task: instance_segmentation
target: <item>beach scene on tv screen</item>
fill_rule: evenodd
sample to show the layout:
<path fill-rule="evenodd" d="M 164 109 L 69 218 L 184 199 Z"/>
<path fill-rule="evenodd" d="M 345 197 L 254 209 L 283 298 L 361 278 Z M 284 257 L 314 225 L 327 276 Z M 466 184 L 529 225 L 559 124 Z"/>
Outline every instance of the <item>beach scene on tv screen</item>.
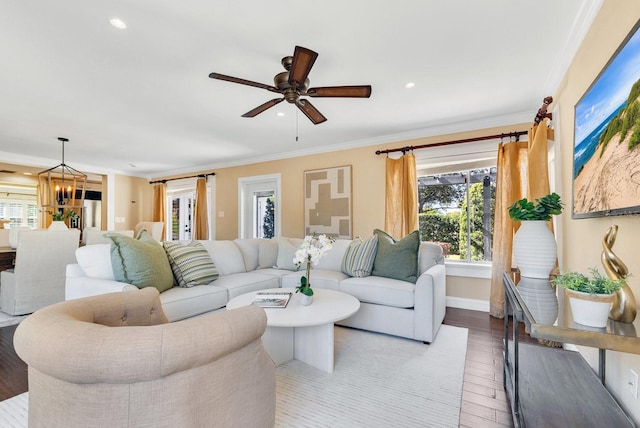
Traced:
<path fill-rule="evenodd" d="M 625 210 L 635 207 L 640 209 L 640 29 L 636 29 L 633 35 L 616 55 L 576 106 L 575 111 L 574 155 L 573 166 L 573 214 L 606 213 L 612 210 Z"/>

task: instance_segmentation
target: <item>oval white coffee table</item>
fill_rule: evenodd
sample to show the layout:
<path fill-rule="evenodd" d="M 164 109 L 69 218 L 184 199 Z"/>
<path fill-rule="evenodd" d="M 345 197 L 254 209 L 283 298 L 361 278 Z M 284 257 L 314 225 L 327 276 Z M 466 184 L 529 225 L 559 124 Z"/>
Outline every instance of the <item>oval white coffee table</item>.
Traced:
<path fill-rule="evenodd" d="M 278 288 L 266 290 L 260 292 L 279 291 L 291 291 L 292 295 L 286 308 L 264 308 L 267 315 L 267 328 L 262 338 L 265 348 L 277 365 L 281 364 L 295 358 L 324 371 L 332 373 L 334 365 L 334 322 L 347 318 L 357 312 L 361 303 L 353 296 L 338 291 L 321 289 L 314 289 L 313 303 L 308 306 L 302 306 L 294 289 Z M 227 304 L 227 309 L 233 309 L 252 304 L 257 292 L 251 292 L 233 298 Z"/>

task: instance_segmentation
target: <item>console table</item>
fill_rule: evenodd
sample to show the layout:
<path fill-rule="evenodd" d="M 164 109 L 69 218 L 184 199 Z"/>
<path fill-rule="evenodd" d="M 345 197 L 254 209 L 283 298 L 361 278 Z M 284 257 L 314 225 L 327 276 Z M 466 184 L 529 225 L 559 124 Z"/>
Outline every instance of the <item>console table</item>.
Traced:
<path fill-rule="evenodd" d="M 580 325 L 573 321 L 568 303 L 560 299 L 558 320 L 554 325 L 540 324 L 532 315 L 529 305 L 536 302 L 527 302 L 519 292 L 517 285 L 518 279 L 514 272 L 505 272 L 503 278 L 505 292 L 504 345 L 504 387 L 509 397 L 515 427 L 567 427 L 571 426 L 590 427 L 631 427 L 635 426 L 604 386 L 606 350 L 640 354 L 640 315 L 632 325 L 609 320 L 607 328 L 594 328 Z M 533 338 L 593 347 L 599 349 L 599 367 L 597 375 L 578 352 L 528 344 L 519 344 L 517 323 L 523 322 Z M 509 338 L 509 314 L 513 317 L 513 336 Z"/>

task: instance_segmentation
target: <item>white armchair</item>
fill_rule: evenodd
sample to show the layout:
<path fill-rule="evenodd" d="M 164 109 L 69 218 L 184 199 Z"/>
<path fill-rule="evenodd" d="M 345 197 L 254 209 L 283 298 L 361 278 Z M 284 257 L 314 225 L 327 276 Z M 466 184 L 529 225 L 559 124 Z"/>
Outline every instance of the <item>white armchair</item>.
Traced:
<path fill-rule="evenodd" d="M 72 229 L 63 231 L 35 230 L 29 233 L 19 233 L 14 269 L 7 270 L 0 273 L 0 310 L 11 315 L 21 315 L 31 313 L 42 307 L 65 300 L 65 278 L 66 264 L 76 263 L 75 252 L 79 245 L 79 230 Z"/>

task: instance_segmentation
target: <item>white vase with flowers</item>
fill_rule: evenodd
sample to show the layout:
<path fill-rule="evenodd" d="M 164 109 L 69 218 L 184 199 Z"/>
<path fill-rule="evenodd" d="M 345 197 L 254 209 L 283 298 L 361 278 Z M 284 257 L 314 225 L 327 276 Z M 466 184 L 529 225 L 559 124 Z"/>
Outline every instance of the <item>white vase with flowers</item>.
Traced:
<path fill-rule="evenodd" d="M 313 290 L 311 287 L 310 276 L 312 265 L 315 267 L 331 248 L 335 239 L 324 234 L 319 235 L 315 234 L 305 236 L 304 240 L 300 247 L 296 252 L 293 261 L 297 268 L 301 268 L 304 263 L 306 263 L 306 274 L 301 277 L 300 284 L 296 289 L 296 293 L 300 292 L 300 300 L 302 305 L 307 306 L 311 304 L 313 299 Z"/>

